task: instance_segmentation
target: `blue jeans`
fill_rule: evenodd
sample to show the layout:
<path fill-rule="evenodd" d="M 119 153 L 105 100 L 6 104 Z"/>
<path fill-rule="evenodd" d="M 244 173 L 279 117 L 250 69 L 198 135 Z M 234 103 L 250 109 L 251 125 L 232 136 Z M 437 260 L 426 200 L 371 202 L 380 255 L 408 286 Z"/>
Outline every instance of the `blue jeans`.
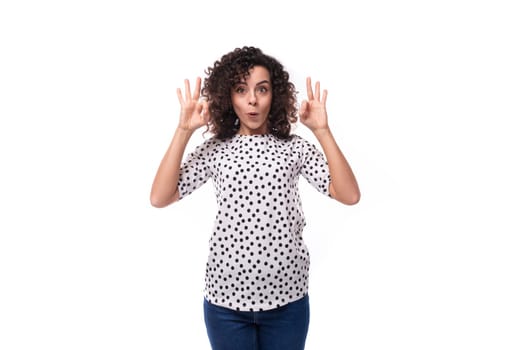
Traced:
<path fill-rule="evenodd" d="M 307 295 L 301 299 L 278 308 L 266 311 L 253 312 L 245 311 L 237 311 L 214 305 L 204 299 L 204 316 L 209 340 L 213 350 L 304 350 L 309 323 L 309 300 Z"/>

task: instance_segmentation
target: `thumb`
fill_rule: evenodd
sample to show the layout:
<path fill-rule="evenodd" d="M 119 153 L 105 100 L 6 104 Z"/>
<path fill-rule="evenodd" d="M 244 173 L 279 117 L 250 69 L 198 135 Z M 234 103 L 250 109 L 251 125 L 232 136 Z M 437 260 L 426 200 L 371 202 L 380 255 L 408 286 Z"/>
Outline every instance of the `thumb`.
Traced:
<path fill-rule="evenodd" d="M 208 122 L 210 118 L 209 110 L 208 106 L 208 102 L 207 101 L 203 101 L 202 104 L 202 116 L 205 123 L 209 123 Z"/>
<path fill-rule="evenodd" d="M 195 111 L 199 114 L 201 114 L 203 110 L 203 104 L 199 102 L 200 103 L 197 103 L 195 107 Z"/>
<path fill-rule="evenodd" d="M 300 106 L 299 112 L 299 116 L 301 119 L 306 116 L 308 108 L 308 102 L 305 100 L 303 100 Z"/>

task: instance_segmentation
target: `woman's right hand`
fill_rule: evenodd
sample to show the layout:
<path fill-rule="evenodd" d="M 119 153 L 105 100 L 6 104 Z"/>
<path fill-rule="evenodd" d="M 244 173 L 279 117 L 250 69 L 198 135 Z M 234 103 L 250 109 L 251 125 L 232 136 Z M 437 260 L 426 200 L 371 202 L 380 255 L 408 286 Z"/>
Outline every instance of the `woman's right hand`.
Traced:
<path fill-rule="evenodd" d="M 183 96 L 180 88 L 177 88 L 177 94 L 181 107 L 180 118 L 178 127 L 181 129 L 192 132 L 203 126 L 208 124 L 210 116 L 209 117 L 208 105 L 207 101 L 199 101 L 201 85 L 201 79 L 197 77 L 195 88 L 192 95 L 191 93 L 189 80 L 185 78 L 185 95 Z"/>

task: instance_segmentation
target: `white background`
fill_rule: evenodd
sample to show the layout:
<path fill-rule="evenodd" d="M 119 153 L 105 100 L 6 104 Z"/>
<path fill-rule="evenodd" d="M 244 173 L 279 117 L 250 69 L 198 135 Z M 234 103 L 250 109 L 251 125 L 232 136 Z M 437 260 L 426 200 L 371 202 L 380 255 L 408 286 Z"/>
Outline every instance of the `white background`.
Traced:
<path fill-rule="evenodd" d="M 175 128 L 179 110 L 176 90 L 186 77 L 193 80 L 223 54 L 238 46 L 253 45 L 281 60 L 304 99 L 305 79 L 309 74 L 329 90 L 328 107 L 330 126 L 361 182 L 362 200 L 357 206 L 345 206 L 320 195 L 302 180 L 303 200 L 308 223 L 303 234 L 311 252 L 311 322 L 307 349 L 506 349 L 525 349 L 524 139 L 525 95 L 525 14 L 516 1 L 330 1 L 290 3 L 283 1 L 101 1 L 2 1 L 0 8 L 0 210 L 0 349 L 28 349 L 209 349 L 201 309 L 208 236 L 216 208 L 211 183 L 179 203 L 161 210 L 149 205 L 150 184 Z M 295 132 L 315 142 L 305 127 L 298 126 Z M 189 147 L 202 142 L 201 132 L 195 133 Z"/>

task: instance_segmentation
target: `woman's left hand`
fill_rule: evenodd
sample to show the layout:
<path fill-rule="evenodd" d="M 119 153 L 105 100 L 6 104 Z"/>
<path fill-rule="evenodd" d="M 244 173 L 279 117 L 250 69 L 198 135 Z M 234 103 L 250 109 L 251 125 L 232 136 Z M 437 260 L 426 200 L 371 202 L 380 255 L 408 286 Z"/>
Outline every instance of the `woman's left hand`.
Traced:
<path fill-rule="evenodd" d="M 301 122 L 313 132 L 320 131 L 324 129 L 328 129 L 328 124 L 326 108 L 327 90 L 324 89 L 321 97 L 320 82 L 316 82 L 315 87 L 315 93 L 312 89 L 311 80 L 309 76 L 306 81 L 307 87 L 307 94 L 308 100 L 303 100 L 299 110 L 299 117 Z"/>

